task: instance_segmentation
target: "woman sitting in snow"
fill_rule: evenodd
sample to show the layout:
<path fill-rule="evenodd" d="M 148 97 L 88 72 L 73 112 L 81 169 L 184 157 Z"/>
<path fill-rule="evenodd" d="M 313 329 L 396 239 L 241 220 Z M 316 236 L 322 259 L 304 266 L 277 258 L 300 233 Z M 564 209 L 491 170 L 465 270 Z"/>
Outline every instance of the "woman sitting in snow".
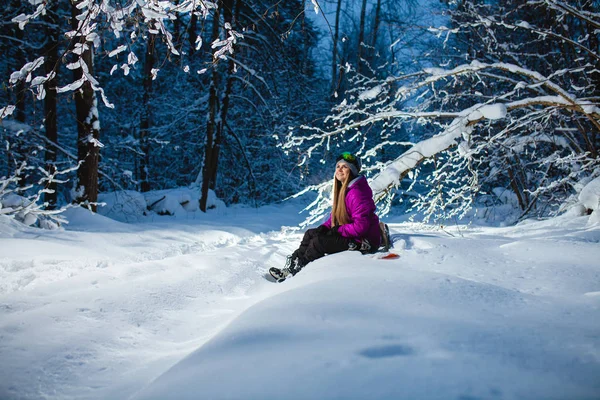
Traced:
<path fill-rule="evenodd" d="M 360 159 L 354 154 L 344 151 L 336 160 L 336 166 L 334 178 L 333 201 L 332 211 L 328 220 L 317 228 L 307 230 L 298 249 L 288 256 L 286 266 L 282 269 L 272 267 L 269 272 L 279 283 L 291 274 L 293 276 L 309 263 L 328 254 L 336 253 L 347 250 L 359 250 L 364 253 L 376 252 L 381 241 L 379 219 L 375 213 L 376 207 L 373 200 L 372 191 L 365 177 L 359 174 L 361 167 Z"/>

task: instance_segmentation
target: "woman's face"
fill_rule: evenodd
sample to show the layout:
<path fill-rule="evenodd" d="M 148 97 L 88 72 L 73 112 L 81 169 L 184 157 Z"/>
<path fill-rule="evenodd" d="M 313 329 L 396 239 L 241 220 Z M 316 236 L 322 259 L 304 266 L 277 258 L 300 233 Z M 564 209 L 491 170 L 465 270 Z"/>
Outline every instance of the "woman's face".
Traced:
<path fill-rule="evenodd" d="M 346 164 L 342 163 L 339 163 L 336 165 L 335 178 L 341 182 L 345 182 L 346 178 L 347 180 L 348 178 L 351 173 L 350 169 Z"/>

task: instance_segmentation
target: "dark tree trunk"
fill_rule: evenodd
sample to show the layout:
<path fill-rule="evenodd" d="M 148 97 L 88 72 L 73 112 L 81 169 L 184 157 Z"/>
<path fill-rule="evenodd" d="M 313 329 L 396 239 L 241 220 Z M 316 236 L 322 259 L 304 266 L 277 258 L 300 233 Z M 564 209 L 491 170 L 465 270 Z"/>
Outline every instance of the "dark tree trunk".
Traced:
<path fill-rule="evenodd" d="M 332 75 L 331 90 L 332 94 L 338 89 L 339 83 L 337 77 L 337 71 L 338 65 L 337 60 L 338 56 L 338 52 L 339 28 L 339 24 L 341 9 L 342 0 L 338 0 L 337 3 L 334 31 L 333 45 L 332 58 Z"/>
<path fill-rule="evenodd" d="M 47 146 L 45 152 L 45 159 L 46 169 L 49 175 L 55 173 L 56 169 L 55 165 L 57 153 L 56 144 L 58 139 L 57 130 L 57 96 L 56 87 L 57 81 L 56 76 L 44 83 L 46 94 L 44 101 L 45 130 L 47 141 Z M 57 2 L 53 1 L 48 3 L 44 20 L 46 24 L 46 43 L 44 47 L 45 60 L 44 64 L 45 74 L 48 75 L 53 72 L 57 73 L 58 65 L 58 52 L 59 32 L 57 24 L 57 19 L 58 7 Z M 48 192 L 44 193 L 44 199 L 48 209 L 55 209 L 57 201 L 57 185 L 55 181 L 50 181 L 47 185 Z"/>
<path fill-rule="evenodd" d="M 362 71 L 362 56 L 363 52 L 362 50 L 365 33 L 366 9 L 367 4 L 367 0 L 363 0 L 361 10 L 359 28 L 358 44 L 357 53 L 357 72 L 360 74 Z"/>
<path fill-rule="evenodd" d="M 226 124 L 231 92 L 233 83 L 232 74 L 233 76 L 234 63 L 232 59 L 228 57 L 225 75 L 225 86 L 222 97 L 220 94 L 220 72 L 218 66 L 214 66 L 213 71 L 213 79 L 211 84 L 209 102 L 209 121 L 207 125 L 207 143 L 203 177 L 202 190 L 200 202 L 200 209 L 205 212 L 207 208 L 208 193 L 208 189 L 215 189 L 217 178 L 219 158 L 224 131 Z M 219 14 L 214 17 L 218 18 L 222 12 L 224 23 L 228 23 L 234 28 L 233 17 L 235 4 L 235 0 L 224 0 L 219 3 Z M 218 38 L 219 32 L 218 22 L 213 28 L 213 41 Z"/>
<path fill-rule="evenodd" d="M 583 130 L 584 139 L 587 146 L 586 150 L 589 151 L 592 157 L 597 158 L 600 156 L 598 149 L 600 142 L 600 135 L 595 126 L 591 125 L 589 130 L 589 134 Z M 590 24 L 586 24 L 587 31 L 587 35 L 589 42 L 589 48 L 593 50 L 597 54 L 600 50 L 600 44 L 596 32 L 596 28 Z M 594 87 L 593 93 L 595 98 L 600 98 L 600 77 L 598 77 L 598 73 L 594 73 L 591 77 Z M 596 62 L 596 71 L 598 71 L 600 67 L 600 62 Z"/>
<path fill-rule="evenodd" d="M 227 68 L 225 76 L 225 90 L 221 99 L 220 106 L 220 117 L 217 124 L 214 153 L 212 160 L 211 188 L 215 190 L 216 184 L 220 151 L 226 124 L 230 101 L 230 97 L 233 85 L 233 79 L 234 61 L 230 56 L 227 61 Z M 223 12 L 224 22 L 230 24 L 233 28 L 233 16 L 234 0 L 223 0 Z"/>
<path fill-rule="evenodd" d="M 309 62 L 308 63 L 310 49 L 309 31 L 306 27 L 306 12 L 302 12 L 302 29 L 301 29 L 303 36 L 303 46 L 302 53 L 303 53 L 301 69 L 303 75 L 308 76 L 309 72 L 308 68 Z M 306 10 L 306 5 L 304 0 L 302 2 L 302 10 Z"/>
<path fill-rule="evenodd" d="M 25 81 L 21 79 L 17 82 L 16 87 L 16 100 L 15 119 L 20 122 L 24 123 L 26 122 L 25 109 L 25 102 L 26 92 Z M 24 49 L 19 44 L 16 54 L 17 62 L 19 70 L 27 61 L 27 57 Z M 24 31 L 15 26 L 15 36 L 21 43 L 24 39 Z"/>
<path fill-rule="evenodd" d="M 172 23 L 173 27 L 172 34 L 173 32 L 173 43 L 176 48 L 183 48 L 182 33 L 182 27 L 181 14 L 176 12 L 175 18 Z M 180 5 L 181 0 L 174 0 L 173 3 L 176 7 Z"/>
<path fill-rule="evenodd" d="M 196 31 L 197 27 L 197 19 L 196 15 L 192 13 L 188 29 L 189 51 L 190 56 L 193 56 L 196 47 L 197 33 Z"/>
<path fill-rule="evenodd" d="M 24 80 L 19 80 L 15 85 L 14 91 L 15 97 L 15 107 L 14 116 L 15 120 L 22 123 L 26 123 L 26 86 Z M 14 167 L 14 173 L 17 174 L 18 165 L 27 159 L 24 157 L 23 142 L 21 138 L 9 138 L 9 148 L 7 153 L 8 165 L 9 170 Z M 27 62 L 27 55 L 23 45 L 25 39 L 24 35 L 24 31 L 19 28 L 17 24 L 13 24 L 11 32 L 17 40 L 17 45 L 14 54 L 14 70 L 20 70 Z M 27 186 L 26 174 L 24 175 L 19 174 L 18 186 L 23 187 Z M 12 8 L 19 9 L 19 1 L 12 1 Z"/>
<path fill-rule="evenodd" d="M 141 157 L 138 164 L 138 174 L 140 182 L 140 188 L 141 192 L 146 192 L 150 190 L 150 186 L 148 177 L 149 171 L 149 155 L 150 151 L 149 140 L 149 131 L 151 123 L 151 116 L 150 101 L 152 90 L 152 71 L 155 61 L 155 41 L 156 37 L 154 34 L 150 34 L 147 41 L 143 75 L 143 91 L 139 138 Z"/>
<path fill-rule="evenodd" d="M 96 203 L 98 194 L 98 176 L 99 148 L 97 144 L 99 137 L 99 123 L 96 96 L 90 82 L 86 81 L 74 94 L 76 109 L 76 116 L 78 131 L 78 140 L 77 144 L 79 168 L 78 173 L 77 196 L 75 202 L 82 203 L 95 212 L 97 208 L 95 204 L 86 205 L 85 203 Z M 93 43 L 87 42 L 85 37 L 79 35 L 74 42 L 87 43 L 88 49 L 83 51 L 79 58 L 88 66 L 89 75 L 93 75 Z M 76 6 L 80 1 L 72 2 L 72 29 L 77 30 L 78 22 L 77 17 L 80 13 Z M 83 77 L 83 71 L 80 67 L 74 70 L 75 81 Z"/>
<path fill-rule="evenodd" d="M 218 64 L 215 63 L 212 68 L 212 78 L 209 90 L 209 110 L 206 131 L 205 154 L 204 163 L 202 171 L 202 180 L 200 204 L 201 211 L 206 212 L 207 208 L 208 192 L 211 185 L 211 178 L 213 175 L 212 167 L 217 163 L 213 160 L 214 154 L 216 127 L 216 118 L 218 111 L 218 102 L 219 104 L 218 93 L 219 77 Z M 215 11 L 213 15 L 213 20 L 211 42 L 214 42 L 219 36 L 219 30 L 220 16 L 222 8 L 222 2 L 219 2 L 219 6 Z"/>
<path fill-rule="evenodd" d="M 377 0 L 377 2 L 375 12 L 373 28 L 372 32 L 372 36 L 371 45 L 373 49 L 375 49 L 377 40 L 378 32 L 381 21 L 381 0 Z"/>

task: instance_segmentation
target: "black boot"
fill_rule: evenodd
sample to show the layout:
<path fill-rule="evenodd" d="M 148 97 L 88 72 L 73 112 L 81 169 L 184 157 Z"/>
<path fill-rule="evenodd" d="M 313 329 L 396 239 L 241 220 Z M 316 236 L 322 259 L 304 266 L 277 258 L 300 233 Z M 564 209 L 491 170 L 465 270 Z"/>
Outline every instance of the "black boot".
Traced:
<path fill-rule="evenodd" d="M 274 279 L 278 282 L 282 282 L 291 275 L 292 276 L 296 275 L 305 265 L 300 259 L 297 255 L 297 252 L 294 252 L 293 254 L 287 257 L 285 266 L 281 269 L 274 267 L 270 268 L 269 272 Z"/>
<path fill-rule="evenodd" d="M 283 282 L 288 276 L 293 275 L 297 272 L 295 268 L 297 258 L 295 253 L 287 257 L 285 266 L 281 269 L 275 267 L 269 268 L 269 272 L 274 279 L 278 282 Z"/>
<path fill-rule="evenodd" d="M 292 260 L 292 267 L 290 270 L 293 276 L 302 270 L 306 264 L 300 257 L 296 257 L 296 258 Z"/>

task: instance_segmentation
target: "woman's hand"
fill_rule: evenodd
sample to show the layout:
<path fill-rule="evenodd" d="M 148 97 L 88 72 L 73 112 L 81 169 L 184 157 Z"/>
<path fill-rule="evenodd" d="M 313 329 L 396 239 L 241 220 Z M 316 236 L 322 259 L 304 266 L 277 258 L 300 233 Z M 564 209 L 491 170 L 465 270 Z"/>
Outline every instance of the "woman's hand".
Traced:
<path fill-rule="evenodd" d="M 327 235 L 330 236 L 337 235 L 338 233 L 339 225 L 334 225 L 336 226 L 332 226 L 327 232 Z"/>
<path fill-rule="evenodd" d="M 328 234 L 329 230 L 326 225 L 320 225 L 320 226 L 316 228 L 318 234 L 323 235 Z"/>

